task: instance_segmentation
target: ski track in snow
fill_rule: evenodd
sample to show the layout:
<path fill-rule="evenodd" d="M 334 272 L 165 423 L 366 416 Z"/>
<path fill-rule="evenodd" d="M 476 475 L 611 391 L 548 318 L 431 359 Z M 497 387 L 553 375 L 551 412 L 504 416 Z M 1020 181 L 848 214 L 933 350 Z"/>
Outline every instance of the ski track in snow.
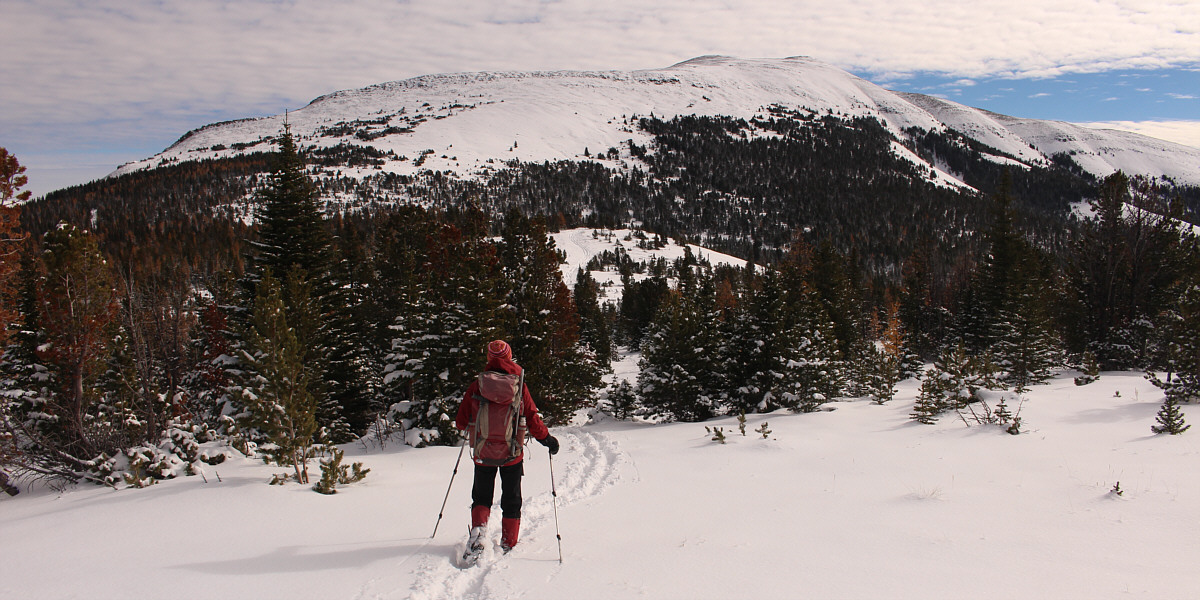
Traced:
<path fill-rule="evenodd" d="M 465 542 L 461 541 L 453 547 L 450 555 L 440 552 L 426 554 L 417 570 L 410 596 L 413 600 L 432 600 L 514 598 L 524 597 L 529 590 L 521 589 L 520 578 L 510 573 L 516 559 L 525 565 L 547 564 L 545 579 L 553 578 L 559 572 L 557 539 L 554 534 L 555 520 L 552 494 L 548 491 L 526 499 L 522 509 L 521 543 L 505 558 L 498 549 L 499 511 L 495 509 L 489 527 L 489 536 L 493 543 L 484 552 L 475 566 L 463 569 L 457 566 L 457 558 L 463 552 Z M 612 438 L 603 433 L 587 431 L 577 427 L 563 430 L 558 436 L 563 449 L 558 456 L 554 475 L 558 496 L 558 509 L 561 515 L 564 508 L 599 495 L 620 480 L 621 466 L 630 462 Z M 359 598 L 385 598 L 391 595 L 370 594 L 365 589 Z M 543 468 L 544 461 L 538 460 L 539 468 Z"/>

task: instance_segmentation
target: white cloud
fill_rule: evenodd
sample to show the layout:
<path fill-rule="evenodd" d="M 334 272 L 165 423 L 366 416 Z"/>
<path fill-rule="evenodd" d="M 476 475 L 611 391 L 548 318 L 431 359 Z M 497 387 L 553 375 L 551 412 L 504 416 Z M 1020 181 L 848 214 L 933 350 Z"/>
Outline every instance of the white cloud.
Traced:
<path fill-rule="evenodd" d="M 1077 123 L 1086 127 L 1101 129 L 1113 129 L 1133 132 L 1168 141 L 1200 148 L 1200 121 L 1189 121 L 1178 120 L 1174 121 L 1117 121 Z"/>

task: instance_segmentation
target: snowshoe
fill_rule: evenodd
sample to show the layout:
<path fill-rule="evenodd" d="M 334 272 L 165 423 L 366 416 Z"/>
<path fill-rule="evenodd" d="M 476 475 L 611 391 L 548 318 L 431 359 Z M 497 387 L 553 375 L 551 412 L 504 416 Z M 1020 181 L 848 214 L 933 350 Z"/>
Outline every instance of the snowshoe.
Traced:
<path fill-rule="evenodd" d="M 462 567 L 469 567 L 474 565 L 483 553 L 485 547 L 486 531 L 484 527 L 476 527 L 472 528 L 463 554 L 459 562 Z"/>

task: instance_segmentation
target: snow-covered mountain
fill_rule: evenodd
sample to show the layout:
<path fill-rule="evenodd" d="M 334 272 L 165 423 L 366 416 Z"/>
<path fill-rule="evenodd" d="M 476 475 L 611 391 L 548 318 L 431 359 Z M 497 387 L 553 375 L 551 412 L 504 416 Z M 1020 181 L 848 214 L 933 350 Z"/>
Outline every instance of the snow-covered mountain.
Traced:
<path fill-rule="evenodd" d="M 878 117 L 899 139 L 910 126 L 937 132 L 950 127 L 1027 165 L 1044 164 L 1052 154 L 1067 152 L 1086 170 L 1102 177 L 1118 169 L 1134 174 L 1169 177 L 1180 183 L 1200 184 L 1200 150 L 1127 132 L 1091 129 L 1072 124 L 1010 117 L 919 94 L 893 92 L 811 58 L 755 59 L 703 56 L 662 69 L 619 71 L 490 72 L 432 75 L 333 93 L 316 99 L 302 109 L 283 115 L 213 124 L 191 132 L 157 156 L 122 166 L 114 175 L 179 162 L 270 149 L 269 140 L 280 132 L 286 120 L 304 147 L 327 148 L 343 144 L 373 147 L 387 156 L 380 167 L 340 168 L 341 174 L 356 177 L 384 171 L 410 175 L 423 170 L 447 171 L 466 177 L 502 167 L 506 161 L 600 160 L 596 155 L 630 140 L 642 145 L 651 140 L 632 120 L 632 116 L 722 115 L 746 118 L 764 114 L 773 106 L 810 113 Z"/>

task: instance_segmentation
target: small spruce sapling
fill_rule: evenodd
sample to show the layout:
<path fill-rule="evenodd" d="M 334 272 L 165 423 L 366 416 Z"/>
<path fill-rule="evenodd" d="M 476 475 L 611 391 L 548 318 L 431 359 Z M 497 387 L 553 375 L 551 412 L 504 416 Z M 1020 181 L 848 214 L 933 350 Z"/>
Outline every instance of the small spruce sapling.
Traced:
<path fill-rule="evenodd" d="M 1158 424 L 1151 427 L 1153 433 L 1158 434 L 1167 433 L 1173 435 L 1181 434 L 1190 428 L 1191 425 L 1185 423 L 1184 416 L 1179 406 L 1178 400 L 1175 394 L 1168 394 L 1156 416 L 1156 421 Z"/>
<path fill-rule="evenodd" d="M 923 424 L 933 424 L 942 410 L 944 403 L 945 386 L 942 375 L 934 369 L 929 369 L 922 382 L 919 395 L 914 404 L 913 411 L 909 418 Z"/>
<path fill-rule="evenodd" d="M 768 426 L 768 422 L 764 421 L 759 428 L 756 428 L 755 431 L 761 435 L 763 439 L 767 439 L 771 431 Z"/>
<path fill-rule="evenodd" d="M 336 486 L 350 484 L 362 480 L 371 469 L 362 469 L 362 462 L 356 462 L 349 466 L 341 464 L 345 453 L 335 446 L 329 445 L 326 450 L 329 456 L 319 461 L 322 475 L 319 481 L 313 485 L 313 490 L 328 495 L 337 493 Z"/>
<path fill-rule="evenodd" d="M 1075 385 L 1080 386 L 1086 385 L 1094 382 L 1099 379 L 1100 369 L 1099 363 L 1094 353 L 1087 351 L 1083 353 L 1081 369 L 1083 374 L 1074 378 Z"/>
<path fill-rule="evenodd" d="M 739 430 L 742 436 L 746 436 L 746 417 L 743 411 L 737 418 Z"/>
<path fill-rule="evenodd" d="M 635 414 L 637 409 L 637 398 L 631 385 L 628 381 L 623 380 L 611 388 L 608 395 L 610 414 L 618 420 L 627 420 Z"/>
<path fill-rule="evenodd" d="M 726 437 L 722 427 L 718 427 L 710 428 L 706 426 L 706 430 L 712 433 L 711 441 L 718 442 L 724 445 L 726 442 Z"/>

